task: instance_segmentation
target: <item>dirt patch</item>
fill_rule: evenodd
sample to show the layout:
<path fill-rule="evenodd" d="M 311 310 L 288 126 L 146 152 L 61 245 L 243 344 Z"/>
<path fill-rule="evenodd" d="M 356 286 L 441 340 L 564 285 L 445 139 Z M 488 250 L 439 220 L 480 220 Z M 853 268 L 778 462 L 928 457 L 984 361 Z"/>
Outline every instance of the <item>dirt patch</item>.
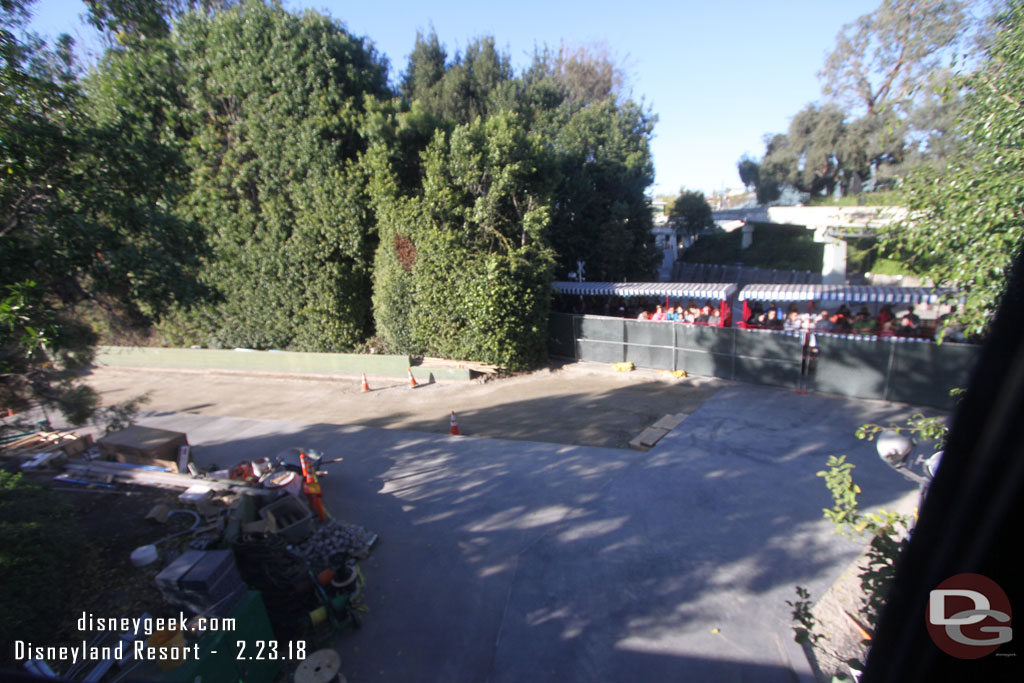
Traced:
<path fill-rule="evenodd" d="M 621 448 L 626 448 L 630 440 L 666 414 L 691 414 L 728 382 L 709 378 L 674 378 L 652 370 L 616 372 L 606 365 L 577 363 L 506 378 L 467 382 L 437 382 L 412 389 L 404 379 L 369 377 L 371 392 L 361 392 L 359 378 L 292 376 L 245 373 L 115 368 L 98 368 L 84 379 L 101 394 L 104 403 L 116 403 L 146 392 L 151 395 L 146 410 L 264 419 L 280 419 L 312 423 L 358 425 L 448 434 L 450 411 L 455 411 L 463 435 Z"/>
<path fill-rule="evenodd" d="M 176 515 L 163 524 L 144 519 L 147 512 L 161 502 L 173 509 L 182 507 L 176 499 L 178 492 L 142 487 L 121 487 L 117 490 L 53 482 L 51 472 L 33 474 L 27 478 L 50 490 L 41 490 L 38 495 L 60 507 L 71 506 L 71 514 L 63 523 L 70 534 L 69 540 L 82 551 L 59 570 L 67 598 L 45 617 L 46 628 L 30 634 L 21 634 L 37 646 L 80 645 L 83 640 L 90 641 L 95 633 L 78 629 L 78 621 L 84 612 L 101 617 L 139 616 L 147 612 L 154 617 L 171 615 L 153 580 L 163 565 L 159 563 L 140 568 L 132 565 L 130 555 L 136 547 L 152 543 L 192 525 L 193 520 Z M 31 595 L 44 595 L 49 586 L 28 575 L 19 578 L 19 588 Z M 160 545 L 161 552 L 177 553 L 188 539 L 187 535 Z M 4 647 L 3 666 L 19 666 L 13 659 L 13 648 Z"/>

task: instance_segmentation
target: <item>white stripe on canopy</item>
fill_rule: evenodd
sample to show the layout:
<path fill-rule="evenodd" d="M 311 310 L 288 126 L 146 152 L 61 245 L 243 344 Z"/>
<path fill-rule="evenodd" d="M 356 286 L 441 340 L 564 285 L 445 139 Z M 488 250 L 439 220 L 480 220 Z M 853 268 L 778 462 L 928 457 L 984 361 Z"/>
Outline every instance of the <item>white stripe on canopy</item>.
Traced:
<path fill-rule="evenodd" d="M 816 301 L 862 303 L 883 303 L 896 304 L 939 303 L 945 295 L 954 291 L 940 288 L 847 285 L 773 284 L 752 284 L 742 288 L 738 295 L 738 300 L 779 301 Z"/>
<path fill-rule="evenodd" d="M 737 285 L 733 283 L 688 283 L 672 282 L 636 283 L 584 282 L 560 281 L 553 283 L 554 291 L 561 294 L 632 297 L 643 297 L 666 296 L 673 298 L 686 298 L 720 300 L 727 298 L 736 291 Z"/>

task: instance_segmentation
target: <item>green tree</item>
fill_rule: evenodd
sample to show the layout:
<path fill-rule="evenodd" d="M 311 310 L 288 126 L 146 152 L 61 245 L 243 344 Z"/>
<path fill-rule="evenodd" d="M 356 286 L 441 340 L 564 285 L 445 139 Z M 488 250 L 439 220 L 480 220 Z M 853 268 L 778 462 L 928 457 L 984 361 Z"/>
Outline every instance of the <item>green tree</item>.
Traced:
<path fill-rule="evenodd" d="M 401 94 L 407 101 L 423 100 L 431 96 L 433 89 L 444 77 L 447 67 L 447 53 L 440 41 L 435 31 L 432 27 L 428 35 L 418 31 L 413 51 L 409 56 L 406 71 L 402 74 L 400 89 Z"/>
<path fill-rule="evenodd" d="M 755 189 L 760 185 L 760 163 L 756 160 L 751 158 L 745 154 L 737 163 L 737 170 L 742 183 L 748 190 Z"/>
<path fill-rule="evenodd" d="M 765 155 L 758 168 L 757 180 L 760 195 L 767 197 L 777 193 L 777 187 L 787 185 L 812 195 L 831 195 L 839 186 L 844 192 L 855 175 L 862 181 L 885 175 L 887 170 L 899 165 L 905 157 L 904 124 L 894 113 L 877 113 L 850 120 L 844 111 L 834 104 L 817 105 L 809 104 L 793 117 L 787 134 L 769 137 Z"/>
<path fill-rule="evenodd" d="M 386 149 L 379 145 L 370 151 L 369 164 L 375 170 L 372 186 L 380 229 L 380 244 L 376 256 L 374 306 L 378 332 L 390 343 L 411 352 L 484 360 L 513 369 L 534 366 L 546 356 L 545 344 L 553 258 L 545 239 L 550 220 L 549 155 L 538 135 L 528 133 L 515 113 L 503 113 L 456 127 L 450 134 L 439 129 L 424 153 L 422 194 L 403 197 Z"/>
<path fill-rule="evenodd" d="M 613 281 L 650 279 L 659 256 L 654 245 L 652 216 L 645 192 L 653 181 L 653 165 L 648 145 L 655 119 L 631 100 L 618 105 L 611 98 L 581 106 L 567 101 L 560 106 L 548 122 L 538 127 L 554 147 L 556 176 L 554 193 L 557 199 L 552 208 L 550 242 L 557 253 L 559 274 L 576 270 L 576 260 L 585 261 L 587 279 Z"/>
<path fill-rule="evenodd" d="M 200 271 L 203 282 L 215 291 L 217 298 L 172 318 L 166 326 L 192 330 L 190 342 L 210 345 L 328 351 L 349 349 L 363 340 L 370 329 L 370 270 L 376 242 L 365 188 L 367 179 L 358 158 L 367 148 L 360 131 L 364 121 L 364 96 L 387 96 L 386 64 L 366 41 L 352 36 L 338 24 L 312 11 L 299 16 L 253 1 L 210 16 L 191 14 L 180 20 L 175 33 L 177 62 L 185 98 L 178 131 L 189 176 L 189 190 L 178 206 L 181 214 L 204 229 L 211 253 Z"/>
<path fill-rule="evenodd" d="M 951 71 L 943 63 L 953 64 L 959 50 L 987 41 L 986 23 L 975 19 L 971 12 L 982 12 L 985 2 L 952 0 L 883 0 L 878 9 L 843 27 L 819 75 L 826 100 L 821 104 L 809 104 L 794 116 L 787 134 L 766 137 L 766 148 L 756 179 L 759 201 L 765 204 L 778 198 L 784 185 L 815 195 L 830 195 L 838 188 L 844 193 L 869 181 L 873 190 L 889 190 L 911 169 L 922 164 L 940 165 L 958 143 L 952 125 L 962 104 L 960 89 L 950 82 Z"/>
<path fill-rule="evenodd" d="M 159 186 L 155 191 L 145 179 L 168 159 L 124 139 L 122 130 L 90 117 L 75 79 L 69 40 L 60 40 L 54 51 L 20 32 L 27 18 L 27 5 L 7 1 L 0 7 L 1 47 L 0 82 L 4 116 L 0 118 L 0 161 L 4 175 L 0 187 L 0 366 L 0 402 L 11 408 L 24 408 L 33 403 L 59 407 L 75 423 L 87 418 L 97 403 L 91 390 L 77 382 L 77 374 L 90 359 L 95 336 L 79 319 L 78 310 L 84 301 L 120 310 L 136 321 L 147 321 L 175 301 L 186 297 L 187 284 L 178 269 L 196 252 L 189 229 L 176 221 L 157 200 L 170 196 Z"/>
<path fill-rule="evenodd" d="M 410 101 L 419 100 L 426 111 L 451 125 L 468 123 L 481 116 L 486 116 L 496 110 L 492 100 L 495 90 L 514 77 L 508 54 L 498 51 L 494 37 L 487 36 L 472 41 L 463 53 L 456 53 L 450 62 L 446 61 L 446 51 L 432 30 L 429 35 L 418 34 L 408 67 L 402 78 L 402 94 Z"/>
<path fill-rule="evenodd" d="M 868 115 L 907 106 L 917 92 L 940 66 L 942 59 L 958 46 L 969 24 L 968 3 L 955 0 L 883 0 L 878 9 L 844 26 L 837 36 L 836 46 L 828 56 L 819 76 L 824 83 L 823 90 L 826 96 L 837 98 L 842 103 L 862 110 Z"/>
<path fill-rule="evenodd" d="M 967 93 L 958 132 L 964 139 L 959 153 L 942 170 L 924 166 L 906 180 L 902 194 L 909 212 L 907 220 L 884 237 L 883 248 L 940 283 L 966 292 L 966 304 L 957 312 L 966 332 L 980 333 L 987 327 L 1004 289 L 1009 268 L 1024 233 L 1024 187 L 1020 182 L 1024 167 L 1024 4 L 1014 0 L 998 22 L 998 30 L 990 52 L 977 72 L 961 80 Z"/>
<path fill-rule="evenodd" d="M 168 37 L 172 26 L 179 17 L 190 12 L 199 12 L 209 14 L 237 4 L 234 0 L 84 0 L 88 10 L 87 17 L 90 24 L 108 36 L 108 42 L 125 44 L 135 39 L 155 39 Z"/>
<path fill-rule="evenodd" d="M 474 41 L 463 55 L 447 63 L 446 51 L 434 32 L 419 36 L 403 79 L 403 95 L 413 103 L 396 116 L 404 122 L 418 121 L 414 128 L 398 122 L 402 163 L 397 168 L 406 189 L 421 171 L 411 150 L 423 151 L 429 117 L 435 126 L 448 128 L 471 121 L 474 116 L 489 117 L 506 111 L 515 113 L 521 125 L 549 142 L 553 160 L 548 169 L 554 197 L 549 240 L 557 255 L 557 272 L 575 271 L 577 259 L 585 261 L 589 279 L 650 279 L 658 256 L 651 233 L 652 221 L 644 192 L 654 179 L 649 144 L 655 118 L 640 106 L 623 97 L 625 74 L 601 46 L 536 50 L 533 64 L 518 77 L 510 71 L 508 56 L 495 51 L 493 37 Z"/>
<path fill-rule="evenodd" d="M 702 192 L 682 190 L 670 209 L 670 219 L 679 233 L 691 237 L 707 229 L 713 228 L 712 211 Z"/>

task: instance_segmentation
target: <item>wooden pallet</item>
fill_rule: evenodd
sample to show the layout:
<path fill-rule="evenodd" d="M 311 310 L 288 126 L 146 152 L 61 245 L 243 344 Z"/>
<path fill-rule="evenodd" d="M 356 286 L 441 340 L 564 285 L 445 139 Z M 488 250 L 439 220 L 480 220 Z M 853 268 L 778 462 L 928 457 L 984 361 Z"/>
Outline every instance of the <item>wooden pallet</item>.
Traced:
<path fill-rule="evenodd" d="M 22 458 L 49 451 L 59 450 L 72 457 L 84 452 L 93 445 L 92 435 L 79 436 L 73 432 L 48 431 L 41 431 L 20 438 L 0 446 L 0 457 L 17 457 Z"/>

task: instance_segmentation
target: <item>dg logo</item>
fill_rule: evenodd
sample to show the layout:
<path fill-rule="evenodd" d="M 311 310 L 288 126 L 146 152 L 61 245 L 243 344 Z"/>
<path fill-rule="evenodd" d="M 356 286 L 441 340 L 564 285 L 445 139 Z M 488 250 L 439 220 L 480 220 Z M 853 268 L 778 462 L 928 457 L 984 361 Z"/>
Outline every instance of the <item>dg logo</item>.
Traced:
<path fill-rule="evenodd" d="M 1007 596 L 1000 586 L 990 579 L 979 574 L 965 573 L 950 577 L 930 592 L 926 615 L 926 623 L 929 634 L 937 646 L 951 656 L 963 659 L 976 659 L 990 654 L 1012 639 L 1010 603 Z"/>

